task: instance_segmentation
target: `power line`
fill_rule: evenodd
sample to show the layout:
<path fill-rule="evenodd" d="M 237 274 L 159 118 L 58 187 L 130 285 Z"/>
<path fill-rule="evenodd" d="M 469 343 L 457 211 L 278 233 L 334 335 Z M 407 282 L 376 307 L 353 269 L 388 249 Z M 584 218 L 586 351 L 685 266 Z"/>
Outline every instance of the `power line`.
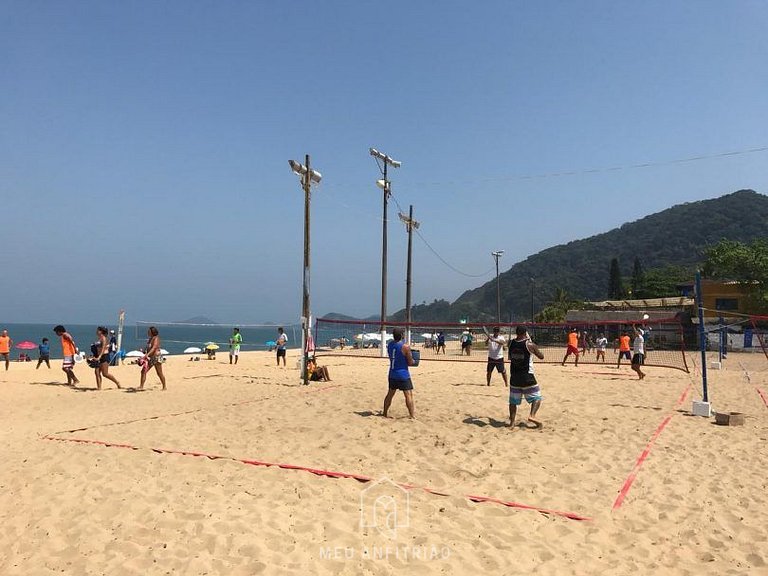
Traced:
<path fill-rule="evenodd" d="M 551 172 L 535 174 L 519 175 L 471 180 L 457 180 L 437 182 L 415 182 L 413 186 L 458 184 L 487 183 L 533 179 L 555 178 L 580 175 L 612 172 L 687 163 L 720 158 L 759 153 L 768 151 L 768 146 L 762 146 L 753 148 L 709 154 L 705 154 L 676 159 L 627 164 L 616 166 Z"/>
<path fill-rule="evenodd" d="M 423 236 L 420 231 L 416 230 L 416 233 L 428 248 L 442 263 L 455 272 L 463 276 L 473 278 L 477 278 L 487 276 L 492 272 L 496 269 L 493 267 L 486 271 L 481 274 L 472 274 L 466 273 L 458 269 L 445 260 L 429 243 Z"/>

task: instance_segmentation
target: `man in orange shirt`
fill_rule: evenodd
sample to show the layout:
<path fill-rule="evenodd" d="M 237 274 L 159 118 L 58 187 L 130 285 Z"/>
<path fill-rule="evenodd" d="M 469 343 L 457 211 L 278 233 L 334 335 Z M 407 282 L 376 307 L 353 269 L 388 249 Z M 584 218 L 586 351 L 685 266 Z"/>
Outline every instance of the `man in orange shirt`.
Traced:
<path fill-rule="evenodd" d="M 567 336 L 567 350 L 561 365 L 564 366 L 567 359 L 571 354 L 575 355 L 575 366 L 578 366 L 580 353 L 578 347 L 579 341 L 579 337 L 578 333 L 574 327 L 569 332 Z"/>
<path fill-rule="evenodd" d="M 67 384 L 73 386 L 79 383 L 79 381 L 73 372 L 74 364 L 74 356 L 79 352 L 72 337 L 65 329 L 63 325 L 57 325 L 53 330 L 61 340 L 63 355 L 63 360 L 62 369 L 67 376 Z"/>
<path fill-rule="evenodd" d="M 5 363 L 5 367 L 7 371 L 9 369 L 10 359 L 10 352 L 13 342 L 8 335 L 7 330 L 3 330 L 0 339 L 0 356 L 4 357 Z"/>
<path fill-rule="evenodd" d="M 618 340 L 619 341 L 618 358 L 617 368 L 620 368 L 622 358 L 626 358 L 626 359 L 631 361 L 631 357 L 630 338 L 626 331 L 622 331 L 621 335 Z"/>

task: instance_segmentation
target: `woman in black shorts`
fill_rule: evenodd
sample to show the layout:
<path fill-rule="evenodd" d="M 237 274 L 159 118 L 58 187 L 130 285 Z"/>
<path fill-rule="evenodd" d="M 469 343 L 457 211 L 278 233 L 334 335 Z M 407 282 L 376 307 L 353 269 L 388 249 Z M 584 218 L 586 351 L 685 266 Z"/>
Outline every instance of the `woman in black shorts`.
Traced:
<path fill-rule="evenodd" d="M 119 390 L 121 387 L 118 380 L 113 376 L 109 374 L 109 367 L 110 361 L 108 332 L 107 327 L 99 326 L 97 332 L 98 341 L 94 345 L 93 350 L 94 356 L 91 362 L 94 368 L 97 386 L 99 390 L 102 388 L 102 377 L 114 382 Z"/>

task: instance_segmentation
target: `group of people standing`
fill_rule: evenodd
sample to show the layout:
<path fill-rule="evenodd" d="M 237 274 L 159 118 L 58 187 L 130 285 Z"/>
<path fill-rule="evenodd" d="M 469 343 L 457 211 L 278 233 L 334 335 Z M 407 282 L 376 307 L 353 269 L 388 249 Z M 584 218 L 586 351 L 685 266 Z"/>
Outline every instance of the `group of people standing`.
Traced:
<path fill-rule="evenodd" d="M 645 362 L 645 331 L 633 323 L 632 332 L 634 337 L 630 347 L 630 337 L 627 331 L 622 331 L 619 337 L 614 342 L 614 352 L 618 352 L 617 368 L 620 368 L 622 359 L 630 360 L 631 367 L 638 375 L 639 380 L 646 376 L 641 367 Z M 561 364 L 564 366 L 569 356 L 574 355 L 574 365 L 578 366 L 580 356 L 591 350 L 592 340 L 585 331 L 580 332 L 572 328 L 567 335 L 567 348 Z M 600 333 L 594 344 L 596 351 L 596 360 L 605 363 L 605 357 L 608 341 L 604 334 Z"/>
<path fill-rule="evenodd" d="M 542 423 L 536 417 L 542 401 L 541 390 L 534 373 L 533 356 L 544 360 L 544 355 L 528 334 L 525 326 L 517 326 L 514 340 L 509 341 L 510 376 L 508 381 L 503 353 L 507 341 L 500 333 L 499 327 L 494 327 L 492 335 L 488 334 L 488 344 L 489 354 L 487 366 L 487 383 L 489 387 L 492 374 L 495 369 L 502 375 L 505 385 L 509 385 L 509 427 L 515 431 L 517 410 L 524 398 L 530 406 L 528 422 L 532 428 L 542 428 Z M 393 339 L 387 345 L 388 358 L 390 362 L 388 376 L 388 391 L 384 400 L 382 415 L 387 418 L 393 400 L 398 390 L 403 391 L 406 407 L 411 419 L 415 419 L 415 409 L 413 395 L 413 385 L 408 367 L 416 365 L 410 346 L 403 339 L 403 331 L 399 328 L 393 328 Z"/>

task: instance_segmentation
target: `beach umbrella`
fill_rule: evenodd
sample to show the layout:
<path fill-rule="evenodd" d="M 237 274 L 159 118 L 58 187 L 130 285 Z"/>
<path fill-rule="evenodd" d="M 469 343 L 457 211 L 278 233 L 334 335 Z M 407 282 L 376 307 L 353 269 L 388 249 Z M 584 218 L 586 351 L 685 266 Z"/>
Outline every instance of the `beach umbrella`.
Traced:
<path fill-rule="evenodd" d="M 15 345 L 16 349 L 27 350 L 32 350 L 37 348 L 37 344 L 33 342 L 29 341 L 23 341 Z"/>
<path fill-rule="evenodd" d="M 182 352 L 186 354 L 190 354 L 201 353 L 202 349 L 198 347 L 188 347 Z"/>
<path fill-rule="evenodd" d="M 219 349 L 219 345 L 215 344 L 217 343 L 210 342 L 205 345 L 205 349 L 208 350 L 217 350 Z"/>
<path fill-rule="evenodd" d="M 129 352 L 124 356 L 131 358 L 139 357 L 143 357 L 144 353 L 138 350 L 134 350 Z"/>
<path fill-rule="evenodd" d="M 160 349 L 160 354 L 163 355 L 168 355 L 169 353 L 168 351 L 164 349 Z"/>

